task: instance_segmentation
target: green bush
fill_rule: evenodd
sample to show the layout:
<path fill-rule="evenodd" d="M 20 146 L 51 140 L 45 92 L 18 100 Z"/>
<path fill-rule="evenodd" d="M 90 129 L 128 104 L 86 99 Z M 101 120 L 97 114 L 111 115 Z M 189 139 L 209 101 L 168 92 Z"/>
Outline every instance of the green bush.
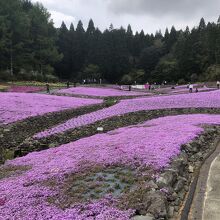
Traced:
<path fill-rule="evenodd" d="M 55 83 L 59 81 L 58 77 L 57 77 L 53 75 L 45 75 L 44 79 L 46 80 L 44 81 Z"/>
<path fill-rule="evenodd" d="M 179 79 L 177 83 L 180 85 L 183 85 L 187 83 L 185 80 L 186 79 Z"/>
<path fill-rule="evenodd" d="M 124 84 L 128 85 L 132 83 L 132 77 L 129 75 L 127 74 L 123 76 L 121 80 L 121 83 Z"/>
<path fill-rule="evenodd" d="M 26 81 L 31 80 L 31 77 L 30 72 L 26 71 L 25 69 L 21 69 L 17 75 L 16 76 L 17 79 L 20 80 L 28 80 Z"/>

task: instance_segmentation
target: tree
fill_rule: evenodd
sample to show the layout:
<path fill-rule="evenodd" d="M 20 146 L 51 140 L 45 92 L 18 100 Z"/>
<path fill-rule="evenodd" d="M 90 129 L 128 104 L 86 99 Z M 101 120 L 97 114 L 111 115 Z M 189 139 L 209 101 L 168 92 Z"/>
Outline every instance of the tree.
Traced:
<path fill-rule="evenodd" d="M 199 30 L 203 30 L 207 27 L 206 26 L 204 18 L 201 18 L 199 26 Z"/>
<path fill-rule="evenodd" d="M 70 53 L 72 51 L 69 51 L 71 46 L 69 45 L 71 40 L 68 35 L 69 33 L 68 29 L 67 28 L 65 23 L 63 21 L 61 25 L 61 26 L 58 31 L 58 38 L 57 43 L 59 50 L 60 53 L 62 53 L 63 57 L 62 59 L 56 66 L 57 75 L 61 78 L 68 78 L 70 77 L 69 64 L 70 66 L 69 61 Z"/>
<path fill-rule="evenodd" d="M 80 78 L 83 79 L 87 79 L 94 80 L 94 78 L 97 82 L 102 76 L 101 72 L 100 74 L 100 70 L 99 66 L 93 64 L 89 64 L 89 65 L 85 67 L 82 74 Z"/>
<path fill-rule="evenodd" d="M 94 34 L 95 30 L 95 28 L 94 23 L 92 19 L 90 19 L 87 30 L 86 32 L 91 35 Z"/>

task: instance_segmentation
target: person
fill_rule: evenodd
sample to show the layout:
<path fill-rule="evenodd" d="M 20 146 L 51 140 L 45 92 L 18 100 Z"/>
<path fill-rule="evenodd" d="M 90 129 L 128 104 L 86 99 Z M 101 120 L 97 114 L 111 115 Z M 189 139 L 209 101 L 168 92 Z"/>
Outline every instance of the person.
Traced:
<path fill-rule="evenodd" d="M 151 84 L 149 84 L 149 88 L 148 86 L 149 92 L 151 89 Z"/>
<path fill-rule="evenodd" d="M 146 90 L 149 89 L 149 85 L 148 81 L 145 85 L 145 88 Z"/>
<path fill-rule="evenodd" d="M 195 92 L 198 93 L 198 89 L 197 87 Z"/>
<path fill-rule="evenodd" d="M 46 87 L 47 93 L 50 93 L 50 88 L 49 83 L 46 83 Z"/>
<path fill-rule="evenodd" d="M 68 80 L 67 82 L 67 88 L 71 87 L 70 86 L 70 82 Z"/>
<path fill-rule="evenodd" d="M 220 81 L 217 81 L 217 89 L 220 89 Z"/>
<path fill-rule="evenodd" d="M 193 91 L 193 85 L 191 84 L 189 84 L 189 92 L 192 93 Z"/>
<path fill-rule="evenodd" d="M 129 91 L 131 91 L 131 85 L 129 85 Z"/>

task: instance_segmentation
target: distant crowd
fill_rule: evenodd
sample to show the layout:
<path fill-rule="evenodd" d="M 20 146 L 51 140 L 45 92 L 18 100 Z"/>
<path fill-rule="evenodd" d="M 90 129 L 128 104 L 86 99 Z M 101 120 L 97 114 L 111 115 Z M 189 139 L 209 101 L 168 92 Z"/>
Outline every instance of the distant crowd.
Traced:
<path fill-rule="evenodd" d="M 137 85 L 133 86 L 134 88 L 145 89 L 151 91 L 161 87 L 161 85 L 164 86 L 168 83 L 165 81 L 160 85 L 155 84 L 157 83 L 151 84 L 147 82 L 146 84 L 142 85 Z M 188 83 L 187 86 L 188 90 L 189 88 L 189 93 L 193 93 L 193 91 L 197 92 L 195 93 L 199 92 L 199 90 L 196 86 L 195 91 L 194 88 L 194 84 Z M 47 93 L 50 93 L 50 87 L 49 83 L 46 83 L 46 89 Z M 217 81 L 216 84 L 217 89 L 220 89 L 220 81 Z M 70 88 L 70 84 L 71 84 L 68 80 L 66 83 L 66 87 L 69 88 Z M 132 90 L 132 86 L 130 84 L 128 87 L 129 92 L 130 91 Z M 120 86 L 120 89 L 123 90 L 126 88 L 124 86 Z M 75 81 L 73 84 L 74 88 L 75 86 L 76 88 L 77 84 Z M 86 84 L 86 81 L 84 80 L 83 79 L 82 84 Z M 99 83 L 100 85 L 102 82 L 100 78 Z M 172 86 L 171 89 L 175 89 L 175 86 Z M 136 85 L 136 82 L 135 83 Z"/>

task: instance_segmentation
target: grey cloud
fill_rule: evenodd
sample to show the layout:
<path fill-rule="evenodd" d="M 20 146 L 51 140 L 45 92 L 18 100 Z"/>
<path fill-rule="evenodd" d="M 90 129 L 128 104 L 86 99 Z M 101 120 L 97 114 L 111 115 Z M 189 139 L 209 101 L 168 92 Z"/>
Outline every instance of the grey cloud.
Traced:
<path fill-rule="evenodd" d="M 143 14 L 147 14 L 153 16 L 174 16 L 189 19 L 198 15 L 206 16 L 212 14 L 212 13 L 217 14 L 219 10 L 220 4 L 220 0 L 187 0 L 112 0 L 109 4 L 109 8 L 113 13 L 120 14 L 130 14 L 134 15 Z"/>
<path fill-rule="evenodd" d="M 97 26 L 102 30 L 109 27 L 110 23 L 113 23 L 114 27 L 119 28 L 121 25 L 125 27 L 130 23 L 134 31 L 139 31 L 143 28 L 146 33 L 155 33 L 156 30 L 160 29 L 164 31 L 166 27 L 170 28 L 173 24 L 178 29 L 185 28 L 187 24 L 190 27 L 197 25 L 201 17 L 204 17 L 206 21 L 216 21 L 220 12 L 220 0 L 61 0 L 32 0 L 33 2 L 40 1 L 50 11 L 56 25 L 58 28 L 63 20 L 64 20 L 68 26 L 72 21 L 76 26 L 79 19 L 83 21 L 85 29 L 90 18 L 92 18 Z"/>

